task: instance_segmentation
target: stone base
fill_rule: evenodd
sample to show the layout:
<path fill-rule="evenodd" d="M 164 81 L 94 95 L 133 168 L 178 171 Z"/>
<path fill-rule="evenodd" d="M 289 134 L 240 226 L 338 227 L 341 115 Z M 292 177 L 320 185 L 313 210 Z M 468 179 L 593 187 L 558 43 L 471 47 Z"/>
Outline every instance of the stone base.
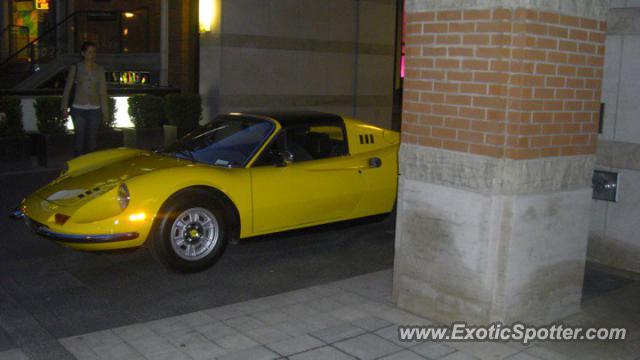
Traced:
<path fill-rule="evenodd" d="M 441 322 L 462 321 L 479 324 L 500 321 L 507 323 L 521 321 L 543 325 L 579 311 L 588 237 L 591 188 L 583 186 L 591 170 L 574 166 L 558 166 L 561 162 L 594 163 L 585 156 L 513 162 L 506 159 L 494 159 L 439 150 L 403 145 L 396 237 L 396 255 L 394 273 L 394 297 L 399 307 Z M 411 159 L 423 159 L 420 168 L 431 170 L 419 174 L 406 168 L 416 165 Z M 549 168 L 556 168 L 561 172 L 553 177 L 559 181 L 540 179 Z M 525 187 L 513 186 L 523 182 L 537 185 L 536 193 L 525 192 Z M 450 178 L 439 178 L 434 175 L 446 171 Z M 481 180 L 481 174 L 492 175 Z"/>

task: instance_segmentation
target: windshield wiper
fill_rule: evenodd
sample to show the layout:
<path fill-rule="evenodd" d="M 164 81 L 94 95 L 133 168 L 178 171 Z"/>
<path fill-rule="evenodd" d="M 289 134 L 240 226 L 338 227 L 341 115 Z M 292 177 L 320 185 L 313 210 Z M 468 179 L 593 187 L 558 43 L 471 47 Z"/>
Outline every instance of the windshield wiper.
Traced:
<path fill-rule="evenodd" d="M 179 155 L 185 155 L 187 159 L 193 162 L 196 162 L 192 152 L 186 149 L 182 149 L 184 150 L 181 150 L 173 152 L 174 154 Z M 177 156 L 177 157 L 181 158 L 178 156 Z"/>
<path fill-rule="evenodd" d="M 158 149 L 153 152 L 156 153 L 164 155 L 176 157 L 182 159 L 188 160 L 193 162 L 197 162 L 196 161 L 191 150 L 187 147 L 183 145 L 182 148 L 177 148 L 174 150 Z"/>

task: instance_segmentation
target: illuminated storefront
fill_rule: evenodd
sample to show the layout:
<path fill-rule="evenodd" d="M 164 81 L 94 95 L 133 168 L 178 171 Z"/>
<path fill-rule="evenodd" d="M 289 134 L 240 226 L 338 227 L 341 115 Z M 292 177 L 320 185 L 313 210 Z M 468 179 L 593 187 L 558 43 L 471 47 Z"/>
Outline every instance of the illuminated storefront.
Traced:
<path fill-rule="evenodd" d="M 40 33 L 49 27 L 55 25 L 55 2 L 48 0 L 9 0 L 8 4 L 11 17 L 11 25 L 24 27 L 28 28 L 28 35 L 31 40 L 36 39 Z"/>
<path fill-rule="evenodd" d="M 110 88 L 140 91 L 145 88 L 168 87 L 184 88 L 194 91 L 197 85 L 196 49 L 198 33 L 197 2 L 190 0 L 0 0 L 0 89 L 61 89 L 64 85 L 69 65 L 80 60 L 81 44 L 89 40 L 97 45 L 97 62 L 105 68 Z M 57 61 L 57 66 L 46 66 Z M 214 21 L 215 15 L 208 22 Z"/>
<path fill-rule="evenodd" d="M 106 75 L 107 80 L 109 84 L 121 86 L 149 85 L 151 81 L 151 76 L 149 72 L 133 71 L 108 71 Z"/>
<path fill-rule="evenodd" d="M 47 29 L 55 25 L 55 1 L 49 0 L 9 0 L 4 2 L 2 11 L 6 14 L 2 22 L 2 51 L 3 57 L 16 51 L 26 46 L 32 41 L 36 39 Z M 28 54 L 25 52 L 20 54 L 19 58 L 24 61 L 28 61 Z"/>

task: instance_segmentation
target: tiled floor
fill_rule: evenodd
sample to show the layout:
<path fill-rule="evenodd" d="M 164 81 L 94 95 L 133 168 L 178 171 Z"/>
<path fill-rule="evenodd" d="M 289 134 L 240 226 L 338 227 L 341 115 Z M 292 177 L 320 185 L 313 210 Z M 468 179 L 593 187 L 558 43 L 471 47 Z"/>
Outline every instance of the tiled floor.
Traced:
<path fill-rule="evenodd" d="M 390 300 L 392 276 L 388 270 L 314 287 L 169 318 L 60 339 L 61 345 L 78 359 L 275 359 L 283 358 L 298 359 L 512 359 L 640 359 L 640 286 L 637 282 L 603 296 L 587 299 L 580 313 L 564 320 L 564 324 L 605 327 L 627 327 L 629 334 L 627 341 L 611 342 L 550 342 L 524 346 L 517 343 L 490 343 L 455 342 L 445 343 L 423 342 L 410 343 L 398 341 L 397 325 L 429 325 L 430 321 L 394 307 Z M 29 358 L 19 350 L 11 350 L 0 353 L 0 360 Z"/>

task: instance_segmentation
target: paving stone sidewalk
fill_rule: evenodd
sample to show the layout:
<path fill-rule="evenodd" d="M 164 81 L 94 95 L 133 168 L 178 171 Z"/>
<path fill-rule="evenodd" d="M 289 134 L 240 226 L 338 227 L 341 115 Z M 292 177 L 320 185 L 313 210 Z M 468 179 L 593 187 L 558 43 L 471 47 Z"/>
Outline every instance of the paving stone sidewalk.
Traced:
<path fill-rule="evenodd" d="M 429 325 L 430 321 L 398 309 L 391 303 L 392 271 L 387 270 L 327 284 L 174 317 L 60 339 L 59 343 L 78 359 L 275 359 L 399 359 L 512 359 L 516 360 L 539 359 L 623 359 L 637 360 L 640 356 L 640 316 L 636 302 L 640 295 L 640 286 L 636 284 L 584 303 L 582 312 L 567 319 L 564 323 L 585 326 L 623 326 L 628 328 L 630 339 L 623 342 L 579 342 L 543 343 L 524 346 L 517 343 L 423 342 L 401 342 L 398 338 L 398 325 Z M 29 359 L 19 349 L 0 352 L 0 359 Z"/>

